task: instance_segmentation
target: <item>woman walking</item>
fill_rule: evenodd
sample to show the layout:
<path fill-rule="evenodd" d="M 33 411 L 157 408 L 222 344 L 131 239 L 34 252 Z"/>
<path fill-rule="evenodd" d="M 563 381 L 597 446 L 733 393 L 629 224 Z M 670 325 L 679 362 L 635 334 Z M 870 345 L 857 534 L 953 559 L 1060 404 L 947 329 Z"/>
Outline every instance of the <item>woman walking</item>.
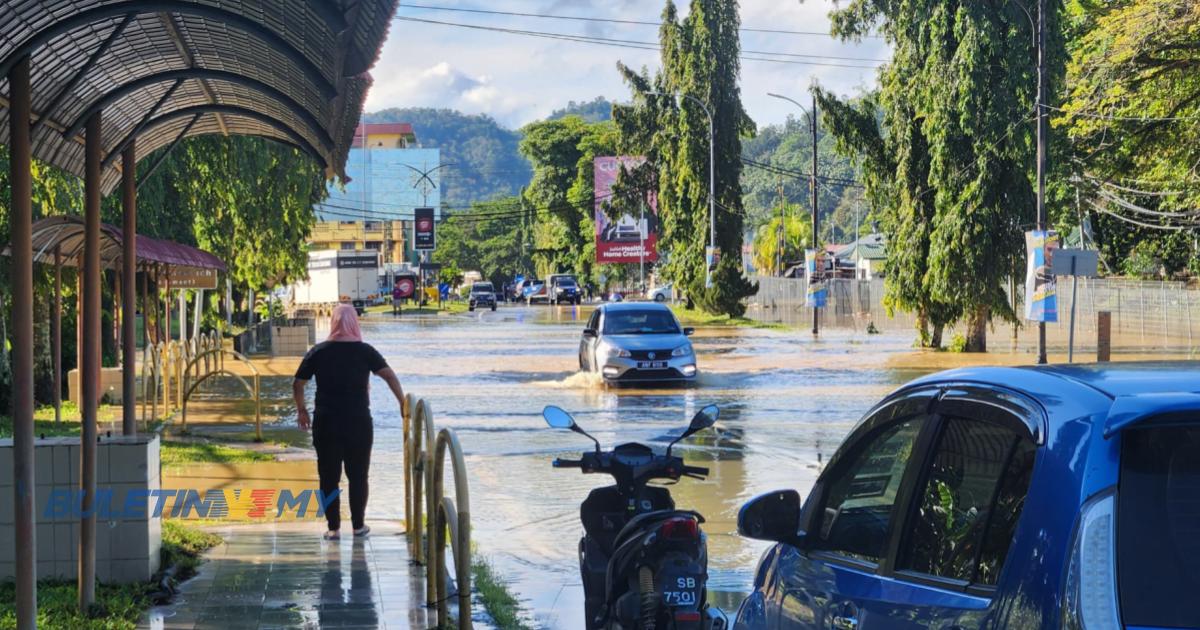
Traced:
<path fill-rule="evenodd" d="M 368 491 L 368 475 L 373 437 L 373 427 L 369 404 L 369 380 L 371 373 L 379 376 L 387 383 L 403 410 L 404 396 L 399 380 L 383 358 L 371 345 L 363 342 L 355 308 L 348 304 L 339 304 L 332 312 L 330 334 L 325 341 L 314 346 L 305 356 L 295 375 L 292 392 L 298 411 L 299 428 L 306 431 L 311 427 L 313 444 L 316 449 L 320 491 L 327 497 L 338 491 L 343 467 L 348 480 L 350 508 L 354 537 L 366 536 L 371 529 L 364 522 Z M 340 496 L 331 501 L 325 511 L 328 527 L 325 538 L 333 541 L 340 537 Z M 314 376 L 317 382 L 314 416 L 311 421 L 305 402 L 304 388 Z"/>

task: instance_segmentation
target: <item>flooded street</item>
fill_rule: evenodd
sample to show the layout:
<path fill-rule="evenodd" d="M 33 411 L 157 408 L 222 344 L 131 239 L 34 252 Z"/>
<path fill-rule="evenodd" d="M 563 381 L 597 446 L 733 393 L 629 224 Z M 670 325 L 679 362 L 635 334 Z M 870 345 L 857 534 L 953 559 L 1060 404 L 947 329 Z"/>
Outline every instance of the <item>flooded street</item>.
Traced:
<path fill-rule="evenodd" d="M 589 308 L 514 307 L 470 315 L 396 319 L 384 314 L 363 319 L 364 337 L 383 353 L 408 390 L 432 403 L 436 426 L 455 428 L 468 457 L 474 543 L 510 583 L 538 627 L 579 628 L 584 605 L 575 549 L 582 532 L 578 506 L 592 487 L 610 484 L 610 477 L 551 468 L 555 456 L 575 457 L 592 444 L 580 435 L 547 429 L 540 412 L 548 403 L 564 407 L 607 448 L 624 440 L 645 442 L 661 448 L 704 404 L 720 405 L 719 432 L 704 432 L 681 447 L 687 463 L 711 468 L 708 481 L 685 479 L 670 489 L 678 507 L 699 510 L 708 521 L 711 597 L 731 614 L 750 585 L 755 564 L 766 545 L 736 536 L 736 511 L 746 499 L 775 488 L 795 488 L 806 495 L 820 467 L 860 416 L 884 394 L 923 372 L 889 366 L 896 357 L 911 354 L 911 335 L 871 335 L 831 329 L 815 341 L 807 331 L 739 328 L 701 328 L 693 338 L 702 372 L 699 385 L 686 389 L 605 389 L 596 378 L 577 372 L 579 336 Z M 389 392 L 376 381 L 371 392 L 376 425 L 369 518 L 403 518 L 402 418 Z"/>

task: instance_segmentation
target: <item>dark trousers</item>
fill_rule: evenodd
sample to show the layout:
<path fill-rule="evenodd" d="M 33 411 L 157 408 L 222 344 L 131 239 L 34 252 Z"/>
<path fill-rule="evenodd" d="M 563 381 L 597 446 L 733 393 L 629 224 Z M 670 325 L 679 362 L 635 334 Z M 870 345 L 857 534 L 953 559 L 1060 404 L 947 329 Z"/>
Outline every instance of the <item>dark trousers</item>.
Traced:
<path fill-rule="evenodd" d="M 353 529 L 363 528 L 368 494 L 368 476 L 373 438 L 373 428 L 370 420 L 349 422 L 340 419 L 324 423 L 319 415 L 314 419 L 313 434 L 313 443 L 316 451 L 320 491 L 327 497 L 339 489 L 343 467 L 349 484 L 349 500 Z M 327 506 L 325 514 L 329 530 L 341 529 L 340 495 Z"/>

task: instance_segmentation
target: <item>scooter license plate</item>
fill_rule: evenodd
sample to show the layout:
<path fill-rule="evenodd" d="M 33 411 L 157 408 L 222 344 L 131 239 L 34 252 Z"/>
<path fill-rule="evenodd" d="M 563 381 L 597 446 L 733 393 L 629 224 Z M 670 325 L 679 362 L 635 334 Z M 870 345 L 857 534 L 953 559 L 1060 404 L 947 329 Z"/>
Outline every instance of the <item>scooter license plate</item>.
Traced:
<path fill-rule="evenodd" d="M 667 361 L 641 361 L 637 363 L 639 369 L 667 369 Z"/>

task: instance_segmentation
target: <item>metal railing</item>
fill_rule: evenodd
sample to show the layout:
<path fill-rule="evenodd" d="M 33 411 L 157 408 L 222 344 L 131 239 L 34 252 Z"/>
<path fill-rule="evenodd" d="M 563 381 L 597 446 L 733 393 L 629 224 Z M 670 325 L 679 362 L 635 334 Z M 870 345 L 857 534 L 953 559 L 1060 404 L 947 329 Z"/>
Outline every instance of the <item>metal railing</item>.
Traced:
<path fill-rule="evenodd" d="M 221 375 L 234 377 L 244 386 L 254 399 L 255 411 L 255 433 L 257 442 L 262 442 L 260 373 L 247 357 L 237 352 L 219 347 L 205 351 L 191 359 L 184 370 L 183 377 L 179 380 L 182 390 L 181 397 L 182 403 L 180 419 L 182 431 L 186 432 L 188 403 L 191 396 L 202 383 L 212 377 Z M 224 357 L 227 354 L 242 362 L 252 373 L 252 382 L 247 382 L 244 377 L 224 368 Z M 199 369 L 203 366 L 205 372 L 198 372 L 198 377 L 193 381 L 190 376 L 193 368 Z M 207 368 L 210 361 L 221 366 L 211 370 Z"/>
<path fill-rule="evenodd" d="M 1112 278 L 1079 278 L 1075 305 L 1078 333 L 1090 333 L 1081 336 L 1081 348 L 1093 348 L 1098 312 L 1111 312 L 1113 347 L 1136 352 L 1148 352 L 1160 349 L 1191 353 L 1200 350 L 1200 291 L 1183 282 Z M 829 281 L 828 303 L 821 313 L 822 326 L 861 329 L 871 325 L 880 330 L 912 331 L 917 323 L 913 314 L 899 311 L 889 317 L 884 303 L 885 289 L 883 279 L 868 280 L 838 279 Z M 759 320 L 804 326 L 811 320 L 811 310 L 805 307 L 806 283 L 804 279 L 756 276 L 751 279 L 759 284 L 759 291 L 750 300 L 749 316 Z M 1072 303 L 1071 279 L 1060 277 L 1057 288 L 1058 322 L 1047 324 L 1047 330 L 1052 340 L 1060 342 L 1066 339 Z M 1011 292 L 1016 289 L 1018 317 L 1022 317 L 1023 283 L 1005 286 L 1009 303 L 1013 303 Z M 998 318 L 991 323 L 998 333 L 1012 327 Z M 1032 333 L 1034 326 L 1022 326 L 1021 337 Z"/>
<path fill-rule="evenodd" d="M 463 451 L 454 430 L 446 428 L 436 432 L 429 403 L 408 394 L 403 410 L 406 530 L 409 552 L 415 563 L 426 566 L 426 599 L 428 607 L 436 607 L 438 627 L 446 627 L 449 622 L 448 601 L 452 596 L 458 600 L 457 626 L 461 629 L 472 629 L 470 593 L 471 589 L 471 553 L 469 492 Z M 450 594 L 446 563 L 447 531 L 455 568 L 456 594 Z M 444 473 L 447 456 L 452 464 L 455 490 L 453 499 L 445 496 Z"/>
<path fill-rule="evenodd" d="M 197 376 L 206 376 L 224 366 L 223 357 L 213 352 L 222 348 L 222 340 L 218 332 L 203 333 L 199 337 L 183 342 L 173 340 L 144 345 L 141 369 L 141 416 L 145 425 L 169 416 L 181 407 L 184 396 L 185 366 L 190 366 L 191 361 L 198 356 L 203 356 L 202 370 Z"/>

